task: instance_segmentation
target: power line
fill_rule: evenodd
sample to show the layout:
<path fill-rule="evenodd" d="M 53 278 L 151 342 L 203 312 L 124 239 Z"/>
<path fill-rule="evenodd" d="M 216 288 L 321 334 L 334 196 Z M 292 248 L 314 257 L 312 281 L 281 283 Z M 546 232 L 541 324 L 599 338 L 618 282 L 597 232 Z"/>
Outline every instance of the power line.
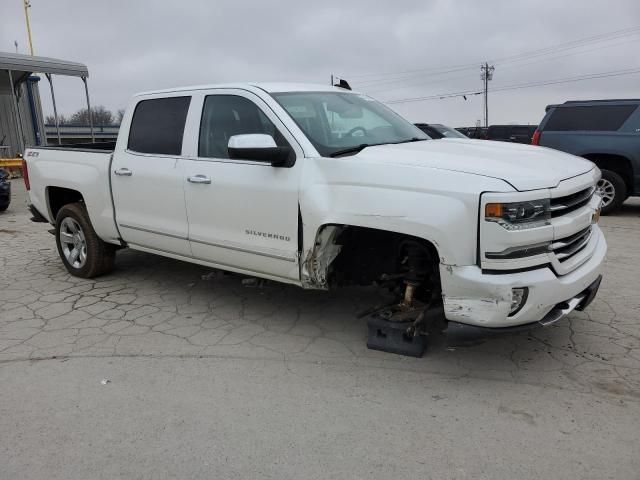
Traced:
<path fill-rule="evenodd" d="M 491 62 L 502 67 L 509 66 L 517 66 L 518 62 L 528 61 L 524 65 L 536 62 L 578 54 L 586 53 L 604 48 L 608 48 L 622 44 L 627 42 L 620 42 L 613 44 L 575 52 L 571 52 L 546 58 L 547 56 L 588 46 L 591 43 L 595 43 L 605 41 L 610 41 L 638 34 L 640 33 L 640 28 L 637 31 L 629 32 L 623 35 L 617 35 L 613 37 L 590 42 L 578 45 L 571 45 L 558 48 L 554 50 L 548 48 L 543 50 L 527 52 L 499 59 Z M 392 84 L 398 84 L 398 82 L 405 82 L 421 78 L 445 75 L 449 73 L 457 72 L 467 70 L 474 70 L 478 67 L 479 63 L 462 66 L 439 71 L 435 69 L 430 73 L 414 74 L 401 77 L 379 79 L 359 84 L 360 87 L 365 87 L 378 86 Z M 627 41 L 638 41 L 640 37 L 636 38 L 630 39 Z M 532 58 L 537 60 L 530 62 Z"/>
<path fill-rule="evenodd" d="M 547 58 L 538 58 L 525 63 L 497 64 L 502 68 L 511 68 L 516 67 L 520 68 L 537 63 L 565 58 L 573 55 L 577 55 L 614 47 L 622 45 L 639 40 L 640 38 L 631 39 L 624 41 L 600 46 L 577 52 L 571 52 Z M 415 87 L 421 87 L 425 85 L 429 85 L 466 78 L 475 77 L 476 73 L 457 76 L 441 78 L 434 81 L 424 81 L 417 77 L 409 77 L 399 80 L 405 82 L 413 80 L 411 83 L 415 84 Z M 402 89 L 410 88 L 414 85 L 397 85 L 391 88 L 365 89 L 367 93 L 372 94 Z M 384 83 L 396 83 L 396 80 Z"/>
<path fill-rule="evenodd" d="M 594 35 L 580 39 L 562 43 L 553 46 L 527 51 L 517 54 L 499 58 L 494 58 L 491 62 L 497 64 L 501 64 L 514 62 L 574 49 L 594 43 L 613 40 L 634 35 L 640 33 L 640 26 L 635 26 L 611 32 Z M 443 67 L 403 71 L 397 72 L 373 73 L 347 76 L 350 78 L 379 77 L 369 80 L 363 80 L 362 86 L 370 86 L 399 81 L 411 78 L 417 74 L 442 74 L 477 68 L 482 62 L 476 62 L 472 63 Z M 390 79 L 383 77 L 395 76 L 399 75 L 410 75 L 406 77 Z"/>
<path fill-rule="evenodd" d="M 630 69 L 606 72 L 595 73 L 558 79 L 510 85 L 494 88 L 492 92 L 498 92 L 558 84 L 569 83 L 588 80 L 621 76 L 636 74 L 640 73 L 640 67 L 634 69 Z M 388 104 L 396 104 L 430 100 L 477 95 L 481 95 L 484 91 L 467 90 L 466 91 L 450 92 L 434 95 L 390 100 L 382 102 Z"/>
<path fill-rule="evenodd" d="M 528 83 L 500 87 L 493 90 L 495 92 L 506 91 L 541 86 L 560 84 L 596 79 L 630 75 L 640 73 L 640 68 L 633 69 L 629 69 L 609 72 L 604 72 L 591 74 L 587 74 L 583 76 L 571 77 L 560 79 Z"/>

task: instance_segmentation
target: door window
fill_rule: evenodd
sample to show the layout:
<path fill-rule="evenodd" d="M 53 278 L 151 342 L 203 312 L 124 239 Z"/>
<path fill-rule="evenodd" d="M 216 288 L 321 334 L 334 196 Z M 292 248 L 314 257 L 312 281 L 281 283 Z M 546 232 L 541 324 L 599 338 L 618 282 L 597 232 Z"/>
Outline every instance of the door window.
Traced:
<path fill-rule="evenodd" d="M 172 155 L 181 155 L 183 137 L 186 119 L 191 97 L 170 97 L 157 99 L 143 100 L 138 103 L 134 112 L 129 133 L 128 146 L 129 150 L 141 153 Z"/>
<path fill-rule="evenodd" d="M 200 157 L 229 159 L 228 144 L 230 136 L 245 134 L 266 134 L 273 137 L 277 146 L 286 147 L 291 146 L 267 116 L 251 101 L 243 97 L 235 95 L 211 95 L 206 97 L 204 104 L 200 129 L 198 154 Z"/>

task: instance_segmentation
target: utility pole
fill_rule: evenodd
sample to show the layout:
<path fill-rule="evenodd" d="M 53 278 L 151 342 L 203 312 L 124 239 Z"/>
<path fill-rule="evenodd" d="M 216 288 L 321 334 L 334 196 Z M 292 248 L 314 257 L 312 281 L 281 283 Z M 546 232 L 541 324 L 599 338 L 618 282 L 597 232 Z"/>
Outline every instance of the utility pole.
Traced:
<path fill-rule="evenodd" d="M 31 30 L 28 10 L 31 6 L 29 0 L 23 0 L 24 6 L 25 15 L 28 38 L 29 43 L 30 55 L 33 56 L 33 47 Z"/>
<path fill-rule="evenodd" d="M 484 83 L 484 119 L 485 127 L 488 127 L 488 82 L 492 79 L 495 68 L 492 64 L 490 67 L 486 61 L 485 64 L 481 66 L 481 78 Z"/>

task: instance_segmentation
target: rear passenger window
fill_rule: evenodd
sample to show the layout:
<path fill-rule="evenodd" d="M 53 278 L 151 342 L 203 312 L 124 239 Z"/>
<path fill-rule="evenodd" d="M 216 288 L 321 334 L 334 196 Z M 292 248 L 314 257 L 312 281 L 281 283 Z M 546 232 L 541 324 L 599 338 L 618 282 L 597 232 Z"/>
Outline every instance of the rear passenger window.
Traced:
<path fill-rule="evenodd" d="M 191 97 L 171 97 L 141 101 L 137 105 L 132 118 L 128 142 L 128 149 L 136 152 L 153 154 L 176 155 L 181 154 L 183 136 L 186 119 Z"/>
<path fill-rule="evenodd" d="M 198 156 L 202 157 L 228 159 L 228 141 L 231 136 L 245 134 L 266 134 L 273 137 L 277 146 L 289 147 L 290 145 L 265 114 L 251 101 L 244 97 L 233 95 L 212 95 L 206 97 L 201 120 Z"/>
<path fill-rule="evenodd" d="M 589 106 L 557 107 L 551 116 L 544 128 L 545 131 L 615 131 L 620 128 L 637 107 L 636 105 L 598 105 L 594 106 Z"/>

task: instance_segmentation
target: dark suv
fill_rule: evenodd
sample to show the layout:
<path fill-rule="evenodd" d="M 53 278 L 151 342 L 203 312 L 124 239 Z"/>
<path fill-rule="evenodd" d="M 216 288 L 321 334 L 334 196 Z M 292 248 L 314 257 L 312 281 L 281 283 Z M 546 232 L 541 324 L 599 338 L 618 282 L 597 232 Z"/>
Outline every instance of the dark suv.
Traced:
<path fill-rule="evenodd" d="M 598 184 L 599 193 L 603 199 L 602 210 L 604 214 L 614 211 L 631 195 L 640 195 L 640 107 L 640 99 L 615 100 L 569 101 L 559 105 L 551 105 L 546 108 L 546 114 L 532 140 L 532 144 L 553 148 L 586 158 L 594 162 L 602 170 L 602 178 Z"/>
<path fill-rule="evenodd" d="M 10 204 L 11 198 L 11 184 L 9 181 L 9 174 L 5 170 L 0 168 L 0 212 L 6 210 Z"/>
<path fill-rule="evenodd" d="M 530 144 L 534 133 L 536 129 L 536 126 L 526 125 L 492 125 L 488 127 L 486 138 L 488 140 L 501 141 L 517 143 Z"/>

